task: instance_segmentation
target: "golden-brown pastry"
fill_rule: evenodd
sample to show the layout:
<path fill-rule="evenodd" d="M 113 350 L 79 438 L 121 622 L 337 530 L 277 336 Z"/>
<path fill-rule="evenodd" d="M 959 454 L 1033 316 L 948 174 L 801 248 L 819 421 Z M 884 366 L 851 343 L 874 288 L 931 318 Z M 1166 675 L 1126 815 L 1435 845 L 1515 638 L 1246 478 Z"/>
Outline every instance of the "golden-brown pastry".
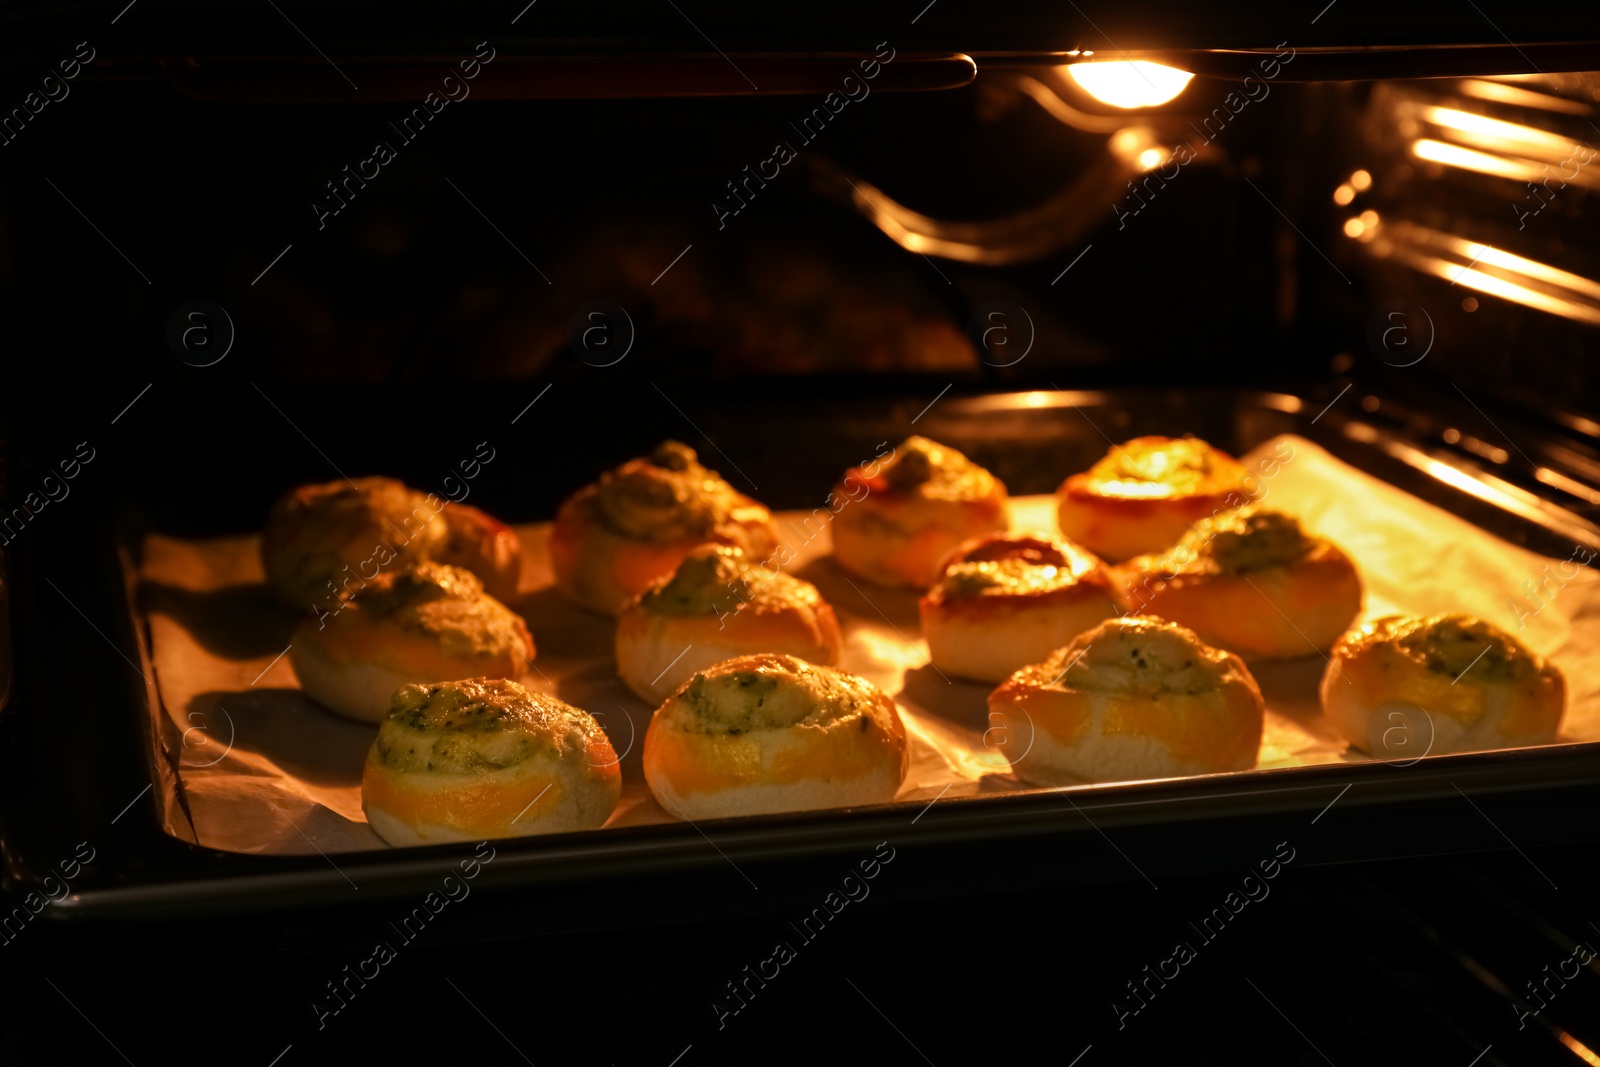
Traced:
<path fill-rule="evenodd" d="M 439 498 L 418 492 L 390 478 L 371 477 L 296 487 L 275 501 L 262 534 L 261 552 L 268 583 L 284 603 L 302 611 L 335 611 L 341 599 L 384 571 L 434 558 L 447 542 L 448 531 L 440 513 L 444 505 Z"/>
<path fill-rule="evenodd" d="M 576 605 L 603 614 L 617 615 L 626 603 L 661 578 L 671 574 L 692 548 L 714 542 L 741 547 L 753 560 L 766 560 L 779 544 L 769 509 L 732 488 L 720 475 L 700 465 L 693 448 L 667 440 L 646 457 L 633 459 L 571 496 L 561 505 L 551 532 L 550 550 L 557 586 Z"/>
<path fill-rule="evenodd" d="M 643 767 L 649 789 L 669 814 L 689 820 L 890 802 L 906 774 L 909 756 L 905 730 L 893 701 L 865 679 L 785 655 L 763 654 L 735 658 L 696 674 L 655 711 L 644 742 Z"/>
<path fill-rule="evenodd" d="M 500 601 L 509 602 L 516 599 L 521 572 L 522 554 L 520 541 L 509 526 L 475 507 L 446 501 L 442 512 L 448 533 L 447 541 L 434 558 L 439 562 L 461 567 L 475 574 L 482 580 L 485 591 Z"/>
<path fill-rule="evenodd" d="M 509 680 L 476 678 L 402 687 L 393 694 L 392 705 L 367 756 L 362 777 L 362 804 L 370 827 L 390 845 L 404 846 L 591 829 L 604 825 L 621 797 L 621 777 L 613 747 L 597 722 L 587 712 Z"/>
<path fill-rule="evenodd" d="M 1005 754 L 1019 779 L 1045 785 L 1169 777 L 1249 769 L 1256 764 L 1264 720 L 1264 702 L 1257 683 L 1239 656 L 1206 646 L 1194 632 L 1168 621 L 1144 616 L 1127 616 L 1107 621 L 1086 632 L 1041 663 L 1022 668 L 989 696 L 990 726 L 1005 738 Z"/>
<path fill-rule="evenodd" d="M 1194 630 L 1204 641 L 1256 660 L 1286 659 L 1323 653 L 1356 620 L 1362 605 L 1362 585 L 1354 564 L 1336 544 L 1306 532 L 1295 517 L 1253 504 L 1201 520 L 1169 551 L 1136 558 L 1116 569 L 1126 601 L 1134 611 L 1170 619 Z"/>
<path fill-rule="evenodd" d="M 532 637 L 523 619 L 485 592 L 478 577 L 460 568 L 425 562 L 404 570 L 383 572 L 339 606 L 336 613 L 305 619 L 295 631 L 288 655 L 303 689 L 315 700 L 342 715 L 365 722 L 381 722 L 389 712 L 391 695 L 403 684 L 480 677 L 517 678 L 527 670 L 535 653 Z"/>
<path fill-rule="evenodd" d="M 947 673 L 981 681 L 1000 682 L 1027 664 L 1040 662 L 1083 632 L 1121 613 L 1115 585 L 1104 563 L 1070 543 L 1027 535 L 1001 533 L 968 540 L 944 558 L 938 583 L 919 602 L 922 629 L 934 666 Z"/>
<path fill-rule="evenodd" d="M 1563 674 L 1499 628 L 1467 614 L 1449 614 L 1426 617 L 1386 616 L 1346 634 L 1335 644 L 1319 690 L 1325 715 L 1351 743 L 1376 756 L 1412 759 L 1424 755 L 1549 743 L 1556 738 L 1565 706 L 1566 688 Z"/>
<path fill-rule="evenodd" d="M 1058 524 L 1063 535 L 1106 560 L 1116 562 L 1171 547 L 1193 523 L 1221 510 L 1241 506 L 1251 500 L 1249 471 L 1234 458 L 1195 437 L 1172 438 L 1148 435 L 1115 445 L 1088 470 L 1068 477 L 1058 489 Z"/>
<path fill-rule="evenodd" d="M 841 652 L 841 634 L 834 611 L 813 585 L 749 560 L 738 547 L 705 544 L 692 550 L 670 577 L 659 580 L 621 611 L 614 644 L 619 673 L 629 689 L 649 704 L 658 705 L 696 673 L 735 656 L 764 652 L 785 653 L 828 667 L 837 663 Z"/>
<path fill-rule="evenodd" d="M 937 577 L 939 560 L 963 541 L 984 533 L 1004 530 L 1009 526 L 1005 485 L 960 452 L 918 435 L 908 438 L 874 474 L 855 467 L 844 474 L 835 496 L 850 499 L 834 517 L 831 526 L 834 559 L 844 570 L 876 584 L 925 590 Z M 867 487 L 864 497 L 851 492 L 851 484 Z"/>

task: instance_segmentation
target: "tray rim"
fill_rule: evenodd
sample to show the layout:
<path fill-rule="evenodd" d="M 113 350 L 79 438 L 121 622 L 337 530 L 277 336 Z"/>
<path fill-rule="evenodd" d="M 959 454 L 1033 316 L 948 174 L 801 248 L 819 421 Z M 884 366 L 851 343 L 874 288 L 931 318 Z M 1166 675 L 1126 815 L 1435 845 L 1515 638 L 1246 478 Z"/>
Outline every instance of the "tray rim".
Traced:
<path fill-rule="evenodd" d="M 993 840 L 1073 837 L 1093 841 L 1107 829 L 1170 828 L 1257 816 L 1311 816 L 1312 824 L 1333 807 L 1391 811 L 1395 805 L 1582 787 L 1600 791 L 1600 740 L 1427 757 L 1402 769 L 1384 761 L 1318 765 L 937 799 L 918 810 L 917 802 L 719 820 L 702 826 L 659 824 L 490 841 L 495 851 L 492 883 L 500 887 L 556 887 L 628 873 L 705 870 L 866 852 L 880 838 L 904 847 L 957 844 L 979 836 Z M 44 911 L 53 918 L 66 920 L 159 913 L 233 913 L 242 899 L 255 899 L 254 911 L 277 911 L 344 898 L 353 877 L 378 890 L 361 903 L 404 898 L 434 885 L 479 846 L 473 842 L 341 854 L 339 868 L 317 855 L 272 856 L 225 853 L 166 837 L 196 855 L 239 857 L 257 869 L 173 880 L 155 879 L 75 892 Z M 1152 820 L 1148 811 L 1181 812 L 1176 819 Z M 1410 855 L 1433 854 L 1420 847 Z"/>

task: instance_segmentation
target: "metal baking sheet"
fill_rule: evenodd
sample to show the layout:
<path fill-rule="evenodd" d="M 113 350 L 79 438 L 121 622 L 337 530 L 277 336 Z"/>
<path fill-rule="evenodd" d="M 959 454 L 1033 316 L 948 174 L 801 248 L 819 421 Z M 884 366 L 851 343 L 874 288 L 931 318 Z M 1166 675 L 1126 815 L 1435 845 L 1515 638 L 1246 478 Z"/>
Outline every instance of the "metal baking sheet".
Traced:
<path fill-rule="evenodd" d="M 1576 740 L 1536 748 L 1386 761 L 1347 759 L 1221 775 L 1054 790 L 996 790 L 867 808 L 683 824 L 619 825 L 596 831 L 502 841 L 487 880 L 531 902 L 577 891 L 614 902 L 601 924 L 627 924 L 640 891 L 685 916 L 714 908 L 775 906 L 785 881 L 889 838 L 910 848 L 926 874 L 883 892 L 952 892 L 996 880 L 1065 885 L 1138 879 L 1120 851 L 1137 855 L 1144 875 L 1219 870 L 1286 825 L 1318 819 L 1319 863 L 1506 847 L 1461 796 L 1478 796 L 1522 846 L 1582 839 L 1600 775 L 1600 743 Z M 396 898 L 425 889 L 474 846 L 366 850 L 339 855 L 247 853 L 208 848 L 195 841 L 181 763 L 213 759 L 221 744 L 174 716 L 158 694 L 152 604 L 139 593 L 151 511 L 140 521 L 116 520 L 25 546 L 15 597 L 32 623 L 19 631 L 19 677 L 4 724 L 26 763 L 11 762 L 8 780 L 37 814 L 4 841 L 8 885 L 35 886 L 86 835 L 105 847 L 47 915 L 58 920 L 102 916 L 255 912 Z M 1493 545 L 1497 562 L 1468 589 L 1470 603 L 1431 573 L 1389 597 L 1398 607 L 1418 592 L 1494 619 L 1525 565 L 1566 558 L 1576 540 L 1595 548 L 1600 538 L 1583 517 L 1510 488 L 1470 462 L 1341 414 L 1291 395 L 1233 391 L 1119 390 L 948 397 L 928 414 L 924 398 L 841 411 L 798 402 L 751 420 L 694 412 L 704 428 L 743 457 L 799 435 L 829 447 L 782 455 L 796 483 L 773 498 L 794 507 L 806 501 L 804 487 L 827 482 L 863 445 L 917 429 L 962 448 L 1024 492 L 1047 490 L 1062 470 L 1081 469 L 1105 448 L 1105 435 L 1196 432 L 1240 455 L 1289 430 L 1314 439 L 1364 477 L 1361 499 L 1402 501 L 1431 560 L 1451 544 Z M 48 635 L 83 631 L 90 616 L 127 662 L 83 675 L 85 698 L 111 710 L 103 730 L 77 731 L 49 705 L 48 679 L 72 670 L 70 647 Z M 1533 624 L 1544 629 L 1532 645 L 1566 665 L 1592 628 L 1566 587 Z M 222 648 L 239 635 L 228 624 L 262 607 L 261 589 L 245 585 L 216 602 L 209 642 Z M 93 606 L 95 569 L 78 566 L 109 531 L 117 548 L 103 577 L 116 587 L 103 611 Z M 736 867 L 760 882 L 763 892 L 709 902 L 703 888 Z M 238 671 L 277 652 L 245 643 L 227 652 Z M 1370 572 L 1362 541 L 1318 520 L 1312 523 L 1345 543 Z M 546 633 L 540 655 L 546 665 L 556 659 L 561 641 Z M 851 602 L 822 578 L 819 583 L 848 615 Z M 189 526 L 192 509 L 158 510 Z M 220 691 L 252 689 L 253 671 Z M 36 571 L 56 575 L 57 591 L 31 578 Z M 533 930 L 544 910 L 517 911 Z M 1575 701 L 1593 697 L 1588 681 L 1574 688 Z M 224 519 L 222 529 L 245 530 L 250 522 Z"/>
<path fill-rule="evenodd" d="M 255 535 L 187 541 L 152 534 L 146 541 L 136 582 L 146 613 L 161 698 L 155 712 L 183 800 L 164 805 L 165 830 L 207 848 L 247 853 L 327 855 L 388 848 L 367 826 L 361 810 L 361 767 L 376 729 L 336 717 L 299 691 L 286 652 L 294 619 L 267 603 Z M 1265 504 L 1286 509 L 1346 549 L 1363 573 L 1365 620 L 1392 613 L 1470 612 L 1497 623 L 1564 668 L 1570 685 L 1562 741 L 1600 741 L 1600 577 L 1593 570 L 1515 547 L 1345 464 L 1305 438 L 1287 434 L 1267 441 L 1241 458 L 1257 475 Z M 870 679 L 897 701 L 912 743 L 911 769 L 895 803 L 921 806 L 933 800 L 1029 791 L 1012 772 L 1010 759 L 1026 759 L 1026 738 L 997 735 L 987 721 L 987 686 L 950 678 L 931 662 L 918 630 L 916 596 L 854 581 L 831 562 L 826 531 L 815 514 L 778 513 L 778 529 L 794 554 L 790 572 L 817 584 L 839 612 L 846 642 L 841 667 Z M 526 616 L 541 649 L 527 683 L 597 714 L 621 756 L 625 793 L 607 828 L 672 823 L 646 789 L 638 758 L 651 711 L 616 679 L 612 653 L 613 622 L 572 608 L 553 588 L 546 547 L 549 526 L 541 523 L 519 529 L 527 557 L 517 609 Z M 1260 770 L 1371 760 L 1372 756 L 1349 747 L 1320 714 L 1317 693 L 1326 658 L 1310 647 L 1301 659 L 1255 667 L 1269 705 L 1258 765 Z M 1013 529 L 1048 532 L 1054 530 L 1054 498 L 1034 495 L 1013 500 Z M 1540 577 L 1563 565 L 1561 588 L 1537 612 L 1522 608 L 1516 576 Z M 1395 736 L 1383 759 L 1402 763 L 1427 755 L 1432 738 Z"/>

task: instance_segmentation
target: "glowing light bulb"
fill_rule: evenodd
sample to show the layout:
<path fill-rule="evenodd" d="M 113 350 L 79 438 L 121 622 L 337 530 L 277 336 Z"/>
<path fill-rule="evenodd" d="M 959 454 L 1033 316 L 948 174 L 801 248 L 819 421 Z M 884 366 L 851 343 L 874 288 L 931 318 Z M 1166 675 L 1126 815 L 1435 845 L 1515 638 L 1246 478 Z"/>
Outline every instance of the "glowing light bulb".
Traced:
<path fill-rule="evenodd" d="M 1179 69 L 1144 60 L 1081 62 L 1067 65 L 1067 73 L 1079 86 L 1100 102 L 1116 107 L 1128 109 L 1158 106 L 1175 99 L 1187 86 L 1194 75 Z"/>

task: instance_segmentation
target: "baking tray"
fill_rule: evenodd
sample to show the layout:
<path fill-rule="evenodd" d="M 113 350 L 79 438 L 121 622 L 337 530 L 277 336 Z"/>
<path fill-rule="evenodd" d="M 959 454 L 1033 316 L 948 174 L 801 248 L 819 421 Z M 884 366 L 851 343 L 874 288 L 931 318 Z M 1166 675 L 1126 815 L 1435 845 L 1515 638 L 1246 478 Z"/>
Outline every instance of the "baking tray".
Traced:
<path fill-rule="evenodd" d="M 531 900 L 582 892 L 587 900 L 647 896 L 671 914 L 782 907 L 786 886 L 805 882 L 804 871 L 848 864 L 884 844 L 914 857 L 890 895 L 956 894 L 977 885 L 1143 881 L 1248 863 L 1265 842 L 1314 826 L 1317 863 L 1504 847 L 1508 832 L 1521 845 L 1588 840 L 1595 832 L 1584 812 L 1600 797 L 1600 744 L 1563 744 L 1532 749 L 1434 757 L 1401 767 L 1379 761 L 962 798 L 844 811 L 754 817 L 699 825 L 655 825 L 498 842 L 481 886 Z M 311 905 L 345 906 L 425 893 L 475 848 L 456 845 L 326 857 L 245 855 L 204 849 L 161 832 L 151 794 L 171 772 L 149 727 L 153 690 L 148 642 L 121 579 L 122 569 L 153 515 L 106 498 L 108 521 L 21 542 L 11 561 L 17 671 L 3 721 L 7 773 L 0 812 L 7 889 L 57 888 L 50 917 L 256 911 Z M 1050 490 L 1061 471 L 1086 467 L 1113 437 L 1193 431 L 1236 453 L 1282 432 L 1299 432 L 1355 465 L 1538 552 L 1564 556 L 1575 540 L 1600 546 L 1592 526 L 1573 508 L 1528 494 L 1511 470 L 1493 471 L 1386 426 L 1368 410 L 1330 416 L 1321 403 L 1274 392 L 1123 391 L 946 396 L 930 409 L 927 396 L 829 405 L 804 396 L 735 413 L 715 396 L 633 427 L 643 441 L 685 432 L 680 417 L 724 451 L 781 456 L 791 484 L 771 483 L 762 493 L 778 508 L 804 502 L 867 446 L 914 430 L 948 441 L 994 469 L 1019 495 Z M 568 467 L 562 492 L 639 447 L 627 440 Z M 570 928 L 571 918 L 530 909 L 524 927 Z M 596 921 L 605 926 L 643 920 L 619 908 Z M 72 865 L 88 845 L 94 861 Z"/>

